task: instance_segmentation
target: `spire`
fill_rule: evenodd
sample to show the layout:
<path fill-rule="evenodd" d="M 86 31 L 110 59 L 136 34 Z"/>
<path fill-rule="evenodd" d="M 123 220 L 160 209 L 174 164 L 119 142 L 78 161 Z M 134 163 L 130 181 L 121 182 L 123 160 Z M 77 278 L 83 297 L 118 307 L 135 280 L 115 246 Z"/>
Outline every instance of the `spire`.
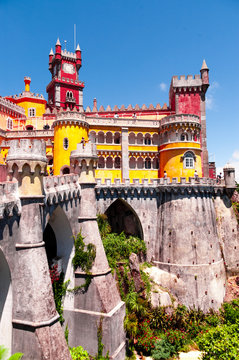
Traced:
<path fill-rule="evenodd" d="M 52 47 L 49 54 L 50 55 L 54 55 Z"/>
<path fill-rule="evenodd" d="M 204 58 L 202 65 L 201 70 L 209 70 L 206 63 L 205 59 Z"/>
<path fill-rule="evenodd" d="M 81 51 L 79 44 L 78 43 L 76 50 L 77 51 Z"/>
<path fill-rule="evenodd" d="M 60 45 L 61 47 L 61 44 L 59 38 L 57 38 L 57 40 L 56 45 Z"/>

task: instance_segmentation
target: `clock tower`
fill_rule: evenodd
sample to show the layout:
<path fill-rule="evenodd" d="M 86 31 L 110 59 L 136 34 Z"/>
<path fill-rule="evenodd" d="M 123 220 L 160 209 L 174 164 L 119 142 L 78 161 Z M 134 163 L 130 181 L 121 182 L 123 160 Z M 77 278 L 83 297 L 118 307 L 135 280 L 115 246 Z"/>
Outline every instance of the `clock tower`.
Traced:
<path fill-rule="evenodd" d="M 52 48 L 49 55 L 49 69 L 52 75 L 52 80 L 48 85 L 46 89 L 48 96 L 48 102 L 47 107 L 51 112 L 55 109 L 59 111 L 61 107 L 64 110 L 77 110 L 81 112 L 83 111 L 83 93 L 84 83 L 79 80 L 78 73 L 82 63 L 81 58 L 81 51 L 79 45 L 77 47 L 75 53 L 69 52 L 66 49 L 62 50 L 60 41 L 58 39 L 55 46 L 55 55 Z"/>

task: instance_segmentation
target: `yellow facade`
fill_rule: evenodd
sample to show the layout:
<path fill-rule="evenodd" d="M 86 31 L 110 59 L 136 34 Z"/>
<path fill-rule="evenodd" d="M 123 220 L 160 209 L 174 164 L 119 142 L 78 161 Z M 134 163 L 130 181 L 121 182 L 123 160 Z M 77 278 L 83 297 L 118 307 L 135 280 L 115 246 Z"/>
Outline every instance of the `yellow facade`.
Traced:
<path fill-rule="evenodd" d="M 186 144 L 182 142 L 176 142 L 172 143 L 160 147 L 160 177 L 164 177 L 164 171 L 166 171 L 168 177 L 172 178 L 173 177 L 184 177 L 188 180 L 189 177 L 193 177 L 196 169 L 199 177 L 203 176 L 202 175 L 201 157 L 201 153 L 200 144 L 195 143 L 191 142 L 187 142 Z M 186 168 L 183 159 L 184 154 L 188 151 L 192 152 L 195 155 L 194 166 L 193 168 Z"/>
<path fill-rule="evenodd" d="M 81 141 L 84 136 L 85 141 L 88 141 L 88 130 L 86 127 L 78 125 L 77 123 L 71 124 L 67 122 L 62 122 L 56 122 L 54 129 L 54 175 L 60 175 L 63 171 L 64 167 L 70 167 L 70 157 L 71 151 L 76 150 L 77 144 L 81 142 Z M 65 139 L 68 139 L 68 146 L 65 146 Z"/>
<path fill-rule="evenodd" d="M 30 113 L 30 109 L 35 109 L 35 116 L 32 117 L 42 117 L 45 112 L 45 102 L 41 103 L 33 98 L 31 99 L 26 99 L 24 97 L 22 101 L 18 101 L 17 104 L 18 105 L 24 108 L 26 117 L 28 118 L 31 116 Z M 30 118 L 29 120 L 31 120 Z"/>

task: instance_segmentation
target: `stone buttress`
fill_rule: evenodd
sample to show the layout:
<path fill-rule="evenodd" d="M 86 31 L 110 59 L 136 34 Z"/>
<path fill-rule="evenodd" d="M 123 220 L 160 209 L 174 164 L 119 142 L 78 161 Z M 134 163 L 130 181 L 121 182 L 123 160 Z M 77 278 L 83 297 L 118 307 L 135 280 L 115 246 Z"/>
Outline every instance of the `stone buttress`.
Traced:
<path fill-rule="evenodd" d="M 7 159 L 7 165 L 9 181 L 18 181 L 18 190 L 21 203 L 21 216 L 17 219 L 18 225 L 15 230 L 14 234 L 14 238 L 9 237 L 7 241 L 14 241 L 15 252 L 12 251 L 11 277 L 13 290 L 12 321 L 12 352 L 19 351 L 24 353 L 23 359 L 63 359 L 71 359 L 61 326 L 58 320 L 59 316 L 56 311 L 48 265 L 44 244 L 42 240 L 42 223 L 43 189 L 43 176 L 45 172 L 47 160 L 45 154 L 45 144 L 44 140 L 35 140 L 21 139 L 20 143 L 16 140 L 12 140 Z"/>
<path fill-rule="evenodd" d="M 71 172 L 79 173 L 79 181 L 81 188 L 81 196 L 78 221 L 78 231 L 82 233 L 85 244 L 92 243 L 96 246 L 96 257 L 91 271 L 92 275 L 91 282 L 87 291 L 76 293 L 74 301 L 75 307 L 74 311 L 64 311 L 64 315 L 69 326 L 70 331 L 69 336 L 69 343 L 73 346 L 80 344 L 93 355 L 97 352 L 98 343 L 97 332 L 102 325 L 102 339 L 105 354 L 109 351 L 110 358 L 117 359 L 123 359 L 125 356 L 125 335 L 123 327 L 123 321 L 125 314 L 125 304 L 121 300 L 116 284 L 112 276 L 104 250 L 98 227 L 96 214 L 95 175 L 95 170 L 97 159 L 95 144 L 87 143 L 77 144 L 77 149 L 71 152 Z M 78 286 L 85 283 L 86 274 L 79 269 L 75 270 L 75 285 Z"/>

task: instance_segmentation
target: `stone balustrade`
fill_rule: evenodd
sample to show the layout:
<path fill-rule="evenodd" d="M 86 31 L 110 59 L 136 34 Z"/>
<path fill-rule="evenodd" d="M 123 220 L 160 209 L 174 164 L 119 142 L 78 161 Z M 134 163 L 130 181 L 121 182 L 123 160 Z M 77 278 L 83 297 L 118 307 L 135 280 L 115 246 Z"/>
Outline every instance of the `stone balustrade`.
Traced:
<path fill-rule="evenodd" d="M 76 198 L 80 196 L 80 190 L 81 190 L 78 179 L 79 179 L 78 175 L 74 174 L 66 174 L 68 175 L 52 176 L 44 177 L 43 182 L 45 197 L 45 202 L 48 202 L 50 204 L 62 202 L 71 199 Z"/>
<path fill-rule="evenodd" d="M 9 109 L 10 110 L 22 115 L 23 116 L 25 117 L 25 110 L 20 106 L 15 104 L 11 101 L 4 98 L 0 97 L 0 105 L 1 105 Z"/>
<path fill-rule="evenodd" d="M 15 211 L 17 215 L 20 215 L 21 211 L 21 204 L 20 199 L 18 195 L 18 185 L 17 181 L 6 181 L 0 183 L 0 219 L 7 215 L 8 216 L 13 216 L 13 211 Z"/>
<path fill-rule="evenodd" d="M 193 125 L 197 127 L 201 128 L 200 120 L 199 116 L 198 116 L 191 114 L 179 114 L 177 115 L 170 115 L 165 117 L 161 119 L 160 123 L 160 127 L 163 128 L 168 125 L 178 124 L 187 125 Z"/>

